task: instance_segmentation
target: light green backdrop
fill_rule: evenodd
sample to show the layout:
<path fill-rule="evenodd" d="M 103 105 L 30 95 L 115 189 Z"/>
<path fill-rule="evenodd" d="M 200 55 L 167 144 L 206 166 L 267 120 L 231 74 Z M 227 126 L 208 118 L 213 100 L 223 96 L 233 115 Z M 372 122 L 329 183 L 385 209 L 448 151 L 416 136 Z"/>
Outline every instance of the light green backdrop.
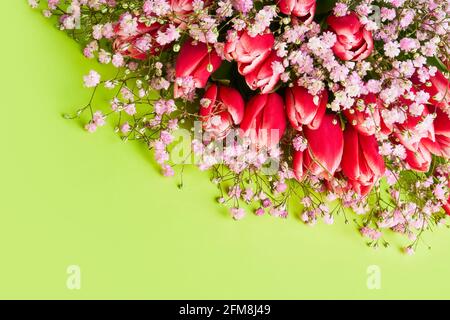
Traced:
<path fill-rule="evenodd" d="M 81 77 L 97 64 L 83 58 L 77 44 L 56 29 L 36 11 L 29 9 L 23 1 L 13 0 L 1 14 L 1 112 L 0 239 L 0 298 L 273 298 L 277 299 L 320 298 L 450 298 L 450 230 L 442 227 L 425 239 L 434 248 L 430 251 L 423 245 L 416 256 L 410 257 L 401 254 L 396 246 L 376 251 L 366 247 L 353 225 L 345 225 L 340 218 L 334 226 L 320 225 L 314 228 L 306 227 L 292 214 L 287 220 L 250 216 L 239 222 L 231 220 L 226 211 L 215 203 L 215 190 L 208 180 L 208 175 L 190 168 L 186 174 L 184 191 L 177 190 L 177 180 L 160 177 L 152 161 L 152 156 L 139 144 L 121 142 L 110 128 L 103 128 L 93 136 L 83 131 L 79 123 L 62 120 L 61 114 L 84 104 L 90 92 L 82 88 Z M 81 267 L 81 290 L 70 290 L 66 287 L 67 269 L 71 264 Z M 377 265 L 381 273 L 381 290 L 369 290 L 367 286 L 367 267 Z M 402 240 L 394 235 L 392 242 L 399 245 Z"/>

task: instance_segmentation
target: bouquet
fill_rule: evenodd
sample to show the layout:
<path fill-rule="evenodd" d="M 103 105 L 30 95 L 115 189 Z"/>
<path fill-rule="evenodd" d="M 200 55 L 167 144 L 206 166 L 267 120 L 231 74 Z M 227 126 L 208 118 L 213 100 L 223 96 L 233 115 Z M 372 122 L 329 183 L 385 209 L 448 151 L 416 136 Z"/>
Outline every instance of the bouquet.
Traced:
<path fill-rule="evenodd" d="M 251 210 L 258 216 L 268 214 L 281 219 L 296 213 L 305 224 L 314 225 L 320 220 L 331 225 L 336 215 L 353 216 L 358 229 L 371 247 L 388 246 L 385 235 L 389 230 L 405 235 L 411 243 L 402 250 L 413 255 L 423 232 L 445 223 L 446 214 L 450 214 L 449 184 L 450 162 L 450 128 L 449 41 L 450 3 L 446 0 L 276 0 L 49 0 L 43 5 L 37 0 L 28 0 L 32 7 L 42 9 L 46 17 L 56 17 L 58 26 L 82 45 L 84 56 L 117 69 L 113 78 L 105 79 L 94 69 L 84 77 L 84 85 L 95 93 L 99 90 L 110 90 L 111 99 L 107 108 L 95 108 L 92 97 L 88 104 L 65 118 L 78 118 L 86 113 L 90 116 L 84 128 L 91 133 L 111 121 L 123 140 L 140 140 L 152 151 L 165 176 L 172 176 L 178 166 L 181 177 L 185 165 L 192 164 L 211 173 L 211 180 L 218 190 L 218 202 L 228 207 L 232 218 L 240 220 Z"/>

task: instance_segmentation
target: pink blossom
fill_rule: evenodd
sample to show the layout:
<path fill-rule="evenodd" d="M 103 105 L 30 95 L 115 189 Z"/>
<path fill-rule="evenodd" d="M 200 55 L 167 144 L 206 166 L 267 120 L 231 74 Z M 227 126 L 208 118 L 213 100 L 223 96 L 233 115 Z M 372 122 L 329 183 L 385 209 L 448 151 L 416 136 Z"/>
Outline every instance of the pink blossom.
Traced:
<path fill-rule="evenodd" d="M 364 227 L 360 229 L 360 231 L 363 236 L 368 238 L 372 240 L 378 240 L 381 236 L 381 232 L 378 231 L 368 227 Z"/>
<path fill-rule="evenodd" d="M 242 208 L 231 208 L 230 211 L 232 216 L 234 220 L 240 220 L 244 218 L 245 216 L 245 210 Z"/>
<path fill-rule="evenodd" d="M 255 215 L 260 216 L 264 215 L 265 212 L 263 208 L 259 208 L 255 210 Z"/>
<path fill-rule="evenodd" d="M 302 152 L 307 149 L 307 140 L 303 137 L 299 135 L 297 135 L 292 141 L 292 142 L 294 149 L 294 150 Z"/>
<path fill-rule="evenodd" d="M 400 49 L 406 52 L 410 52 L 416 49 L 418 49 L 419 45 L 419 41 L 418 43 L 417 39 L 409 38 L 402 38 L 400 41 Z"/>
<path fill-rule="evenodd" d="M 174 176 L 174 172 L 173 168 L 169 165 L 168 164 L 164 164 L 162 167 L 163 174 L 165 177 L 169 177 Z"/>
<path fill-rule="evenodd" d="M 93 122 L 89 122 L 89 123 L 85 125 L 85 130 L 86 130 L 90 133 L 92 133 L 96 131 L 97 129 L 97 125 Z"/>
<path fill-rule="evenodd" d="M 96 71 L 92 70 L 91 70 L 88 75 L 84 76 L 83 78 L 85 87 L 89 88 L 96 87 L 100 82 L 101 77 L 100 76 Z"/>
<path fill-rule="evenodd" d="M 394 41 L 392 42 L 387 43 L 384 45 L 384 49 L 386 56 L 393 58 L 398 56 L 400 53 L 399 47 L 399 43 L 396 41 Z"/>
<path fill-rule="evenodd" d="M 106 120 L 106 118 L 101 111 L 96 111 L 93 116 L 93 122 L 94 122 L 96 126 L 104 126 L 106 123 L 105 118 Z"/>
<path fill-rule="evenodd" d="M 409 246 L 405 248 L 404 247 L 404 251 L 407 255 L 411 256 L 415 254 L 415 253 L 414 249 L 410 246 Z"/>
<path fill-rule="evenodd" d="M 180 34 L 177 29 L 172 23 L 164 32 L 158 31 L 158 34 L 156 40 L 161 46 L 166 45 L 179 39 L 180 38 Z M 141 50 L 143 51 L 147 51 L 148 49 L 146 50 Z"/>
<path fill-rule="evenodd" d="M 172 143 L 173 139 L 174 139 L 172 135 L 167 131 L 163 130 L 160 134 L 160 138 L 163 143 L 167 145 L 171 143 Z"/>
<path fill-rule="evenodd" d="M 120 131 L 124 134 L 128 133 L 129 132 L 130 132 L 131 127 L 128 122 L 126 122 L 120 127 Z"/>
<path fill-rule="evenodd" d="M 349 11 L 348 7 L 345 3 L 340 2 L 336 3 L 333 11 L 333 12 L 336 17 L 342 17 L 346 15 L 347 15 L 348 11 Z"/>
<path fill-rule="evenodd" d="M 117 68 L 124 66 L 125 62 L 124 63 L 124 59 L 122 55 L 118 53 L 117 53 L 113 55 L 112 60 L 112 64 Z"/>
<path fill-rule="evenodd" d="M 123 109 L 127 114 L 132 115 L 136 114 L 137 111 L 136 110 L 135 104 L 128 104 L 124 106 Z"/>

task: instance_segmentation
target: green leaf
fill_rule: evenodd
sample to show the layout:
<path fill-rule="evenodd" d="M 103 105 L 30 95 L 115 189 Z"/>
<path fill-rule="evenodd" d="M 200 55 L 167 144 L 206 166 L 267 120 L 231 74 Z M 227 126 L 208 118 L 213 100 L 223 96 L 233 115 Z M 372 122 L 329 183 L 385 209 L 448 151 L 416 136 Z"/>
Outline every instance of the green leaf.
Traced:
<path fill-rule="evenodd" d="M 446 65 L 438 58 L 436 57 L 432 57 L 427 59 L 428 64 L 429 64 L 436 67 L 442 72 L 448 72 Z"/>

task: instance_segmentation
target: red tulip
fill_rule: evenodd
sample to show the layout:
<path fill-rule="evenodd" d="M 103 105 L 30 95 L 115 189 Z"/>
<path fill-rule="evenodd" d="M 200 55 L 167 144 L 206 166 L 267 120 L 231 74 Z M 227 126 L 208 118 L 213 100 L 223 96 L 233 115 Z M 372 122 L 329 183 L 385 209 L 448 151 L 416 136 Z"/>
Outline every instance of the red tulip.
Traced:
<path fill-rule="evenodd" d="M 394 135 L 406 149 L 413 151 L 417 151 L 419 146 L 424 138 L 427 138 L 434 142 L 435 138 L 435 131 L 433 125 L 429 126 L 426 131 L 419 128 L 418 125 L 422 122 L 424 118 L 430 114 L 428 108 L 424 108 L 423 112 L 421 116 L 413 116 L 409 115 L 404 123 L 395 125 L 395 131 Z"/>
<path fill-rule="evenodd" d="M 439 71 L 437 71 L 434 77 L 430 77 L 428 85 L 424 84 L 418 82 L 418 80 L 414 81 L 415 84 L 420 84 L 421 88 L 430 94 L 431 100 L 435 103 L 445 111 L 450 111 L 450 81 Z"/>
<path fill-rule="evenodd" d="M 374 135 L 376 133 L 376 129 L 381 127 L 380 111 L 383 106 L 381 100 L 371 93 L 365 96 L 362 96 L 351 109 L 344 110 L 344 113 L 349 122 L 360 134 L 368 136 Z"/>
<path fill-rule="evenodd" d="M 348 126 L 344 132 L 344 150 L 341 167 L 344 174 L 348 179 L 354 190 L 357 194 L 365 195 L 369 193 L 373 186 L 383 175 L 385 171 L 385 165 L 383 157 L 380 154 L 378 150 L 378 144 L 374 135 L 369 136 L 361 134 L 351 126 Z"/>
<path fill-rule="evenodd" d="M 436 109 L 436 117 L 434 121 L 434 139 L 426 138 L 421 141 L 425 148 L 433 154 L 441 157 L 450 158 L 450 119 L 448 115 L 439 109 Z"/>
<path fill-rule="evenodd" d="M 269 94 L 263 94 L 257 95 L 250 99 L 246 106 L 244 117 L 240 125 L 243 135 L 248 136 L 255 139 L 257 145 L 261 146 L 272 147 L 276 145 L 280 140 L 284 133 L 286 128 L 286 121 L 283 100 L 277 93 L 273 93 Z"/>
<path fill-rule="evenodd" d="M 436 109 L 436 117 L 434 121 L 434 131 L 436 135 L 441 135 L 450 138 L 450 118 L 449 114 L 445 113 L 440 109 Z"/>
<path fill-rule="evenodd" d="M 432 156 L 430 152 L 428 150 L 423 144 L 419 144 L 417 151 L 412 151 L 408 149 L 406 149 L 406 154 L 407 156 L 405 160 L 408 165 L 410 169 L 420 172 L 427 172 L 429 171 L 432 160 Z"/>
<path fill-rule="evenodd" d="M 245 75 L 245 79 L 248 86 L 253 90 L 261 89 L 261 93 L 264 94 L 271 92 L 276 86 L 280 79 L 281 73 L 273 69 L 273 63 L 277 62 L 281 63 L 282 59 L 277 56 L 275 51 L 271 51 L 273 52 L 266 58 L 262 64 L 251 72 Z"/>
<path fill-rule="evenodd" d="M 240 74 L 245 76 L 259 67 L 270 54 L 275 41 L 273 34 L 269 33 L 252 37 L 245 31 L 244 32 L 240 32 L 234 37 L 230 34 L 224 48 L 224 53 L 227 59 L 236 61 L 238 65 L 238 70 Z"/>
<path fill-rule="evenodd" d="M 156 37 L 158 32 L 166 27 L 158 23 L 154 23 L 149 26 L 138 21 L 137 33 L 130 35 L 125 33 L 120 29 L 120 24 L 116 24 L 114 27 L 114 31 L 117 37 L 113 43 L 113 47 L 114 51 L 124 56 L 139 60 L 146 60 L 149 55 L 153 55 L 164 48 L 156 42 Z"/>
<path fill-rule="evenodd" d="M 302 125 L 306 125 L 312 129 L 317 129 L 320 125 L 325 113 L 328 100 L 328 92 L 325 90 L 321 91 L 317 96 L 312 96 L 305 87 L 295 86 L 291 88 L 287 88 L 285 96 L 287 114 L 293 128 L 297 130 L 301 130 Z"/>
<path fill-rule="evenodd" d="M 306 23 L 310 23 L 313 20 L 316 8 L 316 0 L 280 0 L 278 3 L 281 12 L 287 15 L 293 15 L 300 18 L 304 19 Z"/>
<path fill-rule="evenodd" d="M 205 87 L 210 76 L 214 71 L 218 69 L 221 64 L 221 59 L 213 48 L 210 52 L 205 43 L 200 43 L 194 44 L 194 41 L 188 39 L 182 46 L 177 58 L 175 69 L 176 77 L 179 78 L 192 77 L 196 88 L 203 88 Z M 174 94 L 176 98 L 180 97 L 181 95 L 177 84 L 175 84 Z"/>
<path fill-rule="evenodd" d="M 304 133 L 308 143 L 308 149 L 303 152 L 295 152 L 293 167 L 296 178 L 300 180 L 303 176 L 303 171 L 305 170 L 316 176 L 319 176 L 326 179 L 331 178 L 338 169 L 342 159 L 344 147 L 344 142 L 343 133 L 338 120 L 335 116 L 326 114 L 323 119 L 319 127 L 315 130 L 305 127 Z"/>
<path fill-rule="evenodd" d="M 342 17 L 337 17 L 332 15 L 327 18 L 327 22 L 331 31 L 336 32 L 337 40 L 333 48 L 333 50 L 336 56 L 345 61 L 351 60 L 356 61 L 362 60 L 368 57 L 372 53 L 374 46 L 373 38 L 371 32 L 365 29 L 364 25 L 360 23 L 358 15 L 352 11 L 350 14 Z"/>
<path fill-rule="evenodd" d="M 234 125 L 240 124 L 244 115 L 244 100 L 238 91 L 234 88 L 213 84 L 205 91 L 204 99 L 208 99 L 210 103 L 206 106 L 200 108 L 200 115 L 202 118 L 204 128 L 213 138 L 220 139 L 226 136 L 230 128 Z"/>

